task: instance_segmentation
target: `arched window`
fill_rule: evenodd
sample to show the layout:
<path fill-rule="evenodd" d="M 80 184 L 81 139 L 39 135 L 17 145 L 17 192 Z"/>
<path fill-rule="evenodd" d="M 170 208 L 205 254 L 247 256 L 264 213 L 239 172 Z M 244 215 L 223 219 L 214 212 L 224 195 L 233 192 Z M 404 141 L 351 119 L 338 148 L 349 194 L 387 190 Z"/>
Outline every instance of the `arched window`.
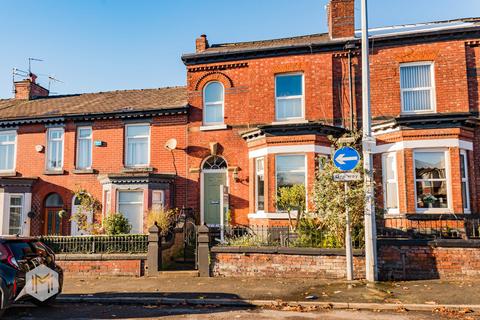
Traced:
<path fill-rule="evenodd" d="M 224 89 L 223 85 L 219 82 L 215 81 L 207 84 L 204 89 L 203 96 L 204 104 L 203 117 L 203 121 L 204 125 L 210 125 L 223 124 L 224 120 Z"/>
<path fill-rule="evenodd" d="M 219 156 L 211 156 L 205 161 L 202 168 L 204 169 L 202 170 L 218 170 L 227 169 L 227 164 L 224 158 L 223 158 Z"/>
<path fill-rule="evenodd" d="M 63 201 L 59 194 L 55 193 L 51 193 L 46 199 L 45 202 L 45 207 L 49 208 L 54 207 L 63 207 Z"/>

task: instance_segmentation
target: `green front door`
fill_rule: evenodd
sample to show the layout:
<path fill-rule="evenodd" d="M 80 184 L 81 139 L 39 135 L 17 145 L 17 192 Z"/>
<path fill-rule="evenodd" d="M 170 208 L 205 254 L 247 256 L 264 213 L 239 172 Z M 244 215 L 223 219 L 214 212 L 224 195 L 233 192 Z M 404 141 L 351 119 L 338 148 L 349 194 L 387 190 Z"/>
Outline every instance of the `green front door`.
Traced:
<path fill-rule="evenodd" d="M 226 176 L 225 172 L 205 172 L 204 175 L 204 200 L 204 222 L 208 225 L 220 225 L 220 185 L 225 185 L 226 181 Z"/>

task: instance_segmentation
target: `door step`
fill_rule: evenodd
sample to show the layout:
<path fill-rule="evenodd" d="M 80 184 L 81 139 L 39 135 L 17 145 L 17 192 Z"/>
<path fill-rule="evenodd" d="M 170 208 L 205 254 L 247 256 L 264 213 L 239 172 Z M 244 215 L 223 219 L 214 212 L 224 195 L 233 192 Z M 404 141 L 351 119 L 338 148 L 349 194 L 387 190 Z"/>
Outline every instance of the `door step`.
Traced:
<path fill-rule="evenodd" d="M 199 277 L 199 273 L 198 270 L 174 270 L 172 271 L 159 271 L 156 276 L 156 277 L 163 278 L 188 278 Z"/>

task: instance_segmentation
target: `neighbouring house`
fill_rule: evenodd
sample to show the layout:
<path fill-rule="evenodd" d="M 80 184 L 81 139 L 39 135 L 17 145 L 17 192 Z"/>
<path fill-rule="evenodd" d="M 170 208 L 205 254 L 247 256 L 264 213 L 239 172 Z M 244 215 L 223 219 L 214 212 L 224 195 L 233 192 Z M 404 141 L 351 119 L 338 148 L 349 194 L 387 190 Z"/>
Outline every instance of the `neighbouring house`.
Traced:
<path fill-rule="evenodd" d="M 75 211 L 74 190 L 82 188 L 102 202 L 103 211 L 90 219 L 97 221 L 110 212 L 119 211 L 127 215 L 137 233 L 145 230 L 146 210 L 156 204 L 172 207 L 192 207 L 200 224 L 219 225 L 222 216 L 235 224 L 280 225 L 287 223 L 287 214 L 275 209 L 275 199 L 278 187 L 302 184 L 311 191 L 319 156 L 331 156 L 329 136 L 338 137 L 361 126 L 361 79 L 360 32 L 355 30 L 354 0 L 331 0 L 327 8 L 328 33 L 250 42 L 210 44 L 205 34 L 195 41 L 196 52 L 182 55 L 187 74 L 187 87 L 121 91 L 63 96 L 48 96 L 48 91 L 37 84 L 34 77 L 15 83 L 16 98 L 0 101 L 0 223 L 2 233 L 47 234 L 77 234 L 68 217 Z M 377 204 L 385 209 L 385 216 L 436 220 L 456 218 L 477 213 L 480 205 L 480 175 L 474 169 L 480 163 L 479 99 L 480 17 L 371 29 L 371 98 L 374 134 L 378 145 L 374 148 L 375 177 L 379 188 Z M 178 143 L 174 150 L 166 150 L 165 143 L 173 137 Z M 228 190 L 228 211 L 221 207 L 227 198 L 220 195 Z M 55 213 L 64 208 L 68 215 L 60 219 Z"/>

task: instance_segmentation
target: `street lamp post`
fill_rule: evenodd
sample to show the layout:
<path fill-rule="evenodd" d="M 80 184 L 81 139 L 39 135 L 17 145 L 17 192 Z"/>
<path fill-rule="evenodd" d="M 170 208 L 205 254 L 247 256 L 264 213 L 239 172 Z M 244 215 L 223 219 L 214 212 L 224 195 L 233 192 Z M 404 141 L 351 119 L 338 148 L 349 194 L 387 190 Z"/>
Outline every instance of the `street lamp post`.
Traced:
<path fill-rule="evenodd" d="M 372 136 L 371 127 L 370 85 L 369 58 L 368 22 L 367 7 L 367 0 L 361 0 L 361 20 L 362 42 L 362 128 L 362 150 L 363 148 L 364 181 L 366 190 L 365 197 L 365 208 L 364 212 L 365 226 L 365 247 L 366 269 L 366 280 L 372 282 L 377 280 L 376 237 L 375 211 L 374 202 L 373 166 L 372 151 L 375 144 L 375 140 Z"/>

